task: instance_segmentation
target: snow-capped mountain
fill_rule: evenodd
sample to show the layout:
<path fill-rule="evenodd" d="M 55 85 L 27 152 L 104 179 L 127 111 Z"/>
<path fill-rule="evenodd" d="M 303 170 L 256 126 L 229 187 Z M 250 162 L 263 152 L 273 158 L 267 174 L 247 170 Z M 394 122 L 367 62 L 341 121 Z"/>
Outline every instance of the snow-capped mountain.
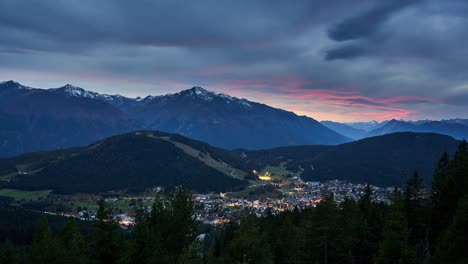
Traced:
<path fill-rule="evenodd" d="M 146 129 L 159 130 L 172 133 L 176 133 L 212 144 L 219 147 L 228 148 L 251 148 L 255 149 L 291 145 L 316 144 L 337 144 L 351 140 L 325 127 L 312 118 L 298 116 L 293 113 L 251 101 L 209 91 L 198 86 L 178 93 L 146 98 L 140 101 L 117 106 L 139 122 Z"/>
<path fill-rule="evenodd" d="M 3 89 L 3 91 L 10 89 L 23 89 L 27 90 L 32 88 L 25 86 L 24 86 L 19 83 L 12 80 L 8 80 L 10 81 L 4 81 L 0 82 L 0 87 L 4 88 Z"/>
<path fill-rule="evenodd" d="M 9 155 L 36 150 L 83 145 L 102 137 L 137 129 L 159 130 L 172 133 L 176 133 L 206 142 L 215 146 L 226 148 L 245 148 L 254 149 L 293 145 L 318 144 L 338 144 L 352 140 L 324 126 L 314 119 L 251 101 L 209 91 L 200 87 L 195 87 L 172 94 L 139 98 L 129 98 L 118 95 L 101 94 L 68 84 L 60 88 L 40 89 L 27 87 L 12 81 L 0 84 L 0 102 L 9 102 L 0 106 L 0 115 L 10 127 L 3 127 L 0 132 L 0 151 L 5 155 Z M 38 142 L 38 133 L 47 139 Z M 75 138 L 80 134 L 80 139 Z M 2 147 L 9 151 L 3 151 Z"/>
<path fill-rule="evenodd" d="M 62 148 L 84 145 L 108 136 L 133 130 L 137 127 L 135 122 L 128 115 L 117 108 L 105 102 L 91 98 L 76 96 L 71 96 L 53 91 L 28 87 L 12 81 L 0 82 L 0 157 L 14 155 L 34 151 Z"/>
<path fill-rule="evenodd" d="M 197 86 L 180 92 L 166 95 L 131 98 L 119 95 L 101 94 L 68 84 L 58 88 L 44 89 L 32 88 L 13 81 L 0 82 L 0 121 L 2 125 L 0 132 L 0 153 L 4 156 L 32 151 L 67 147 L 87 144 L 104 137 L 139 129 L 158 130 L 179 134 L 209 143 L 214 146 L 231 149 L 236 148 L 259 149 L 293 145 L 338 144 L 350 141 L 354 138 L 368 137 L 398 132 L 431 132 L 449 135 L 458 139 L 468 137 L 468 120 L 458 119 L 436 121 L 426 120 L 414 121 L 392 120 L 381 122 L 367 122 L 342 124 L 334 122 L 321 123 L 311 118 L 251 101 L 213 92 Z"/>
<path fill-rule="evenodd" d="M 77 87 L 70 84 L 66 84 L 65 86 L 57 88 L 52 88 L 47 90 L 54 92 L 62 94 L 73 97 L 79 97 L 100 100 L 107 102 L 111 104 L 116 105 L 122 104 L 126 102 L 133 101 L 138 101 L 142 98 L 129 98 L 116 94 L 117 95 L 101 94 L 83 89 L 84 88 Z"/>
<path fill-rule="evenodd" d="M 378 128 L 386 124 L 388 121 L 379 122 L 374 120 L 373 121 L 367 122 L 355 122 L 343 123 L 354 128 L 366 131 L 367 132 Z"/>

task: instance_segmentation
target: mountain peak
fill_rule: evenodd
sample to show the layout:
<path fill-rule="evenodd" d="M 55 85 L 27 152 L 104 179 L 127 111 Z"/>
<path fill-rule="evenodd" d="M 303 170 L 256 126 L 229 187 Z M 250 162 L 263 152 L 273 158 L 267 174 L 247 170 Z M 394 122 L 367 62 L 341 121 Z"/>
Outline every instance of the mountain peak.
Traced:
<path fill-rule="evenodd" d="M 6 85 L 10 84 L 21 85 L 19 83 L 12 80 L 7 80 L 9 81 L 4 81 L 0 82 L 1 85 Z"/>
<path fill-rule="evenodd" d="M 8 80 L 10 81 L 6 81 L 0 82 L 0 86 L 6 88 L 14 89 L 18 89 L 19 87 L 19 89 L 28 88 L 24 86 L 19 83 L 12 80 Z"/>
<path fill-rule="evenodd" d="M 63 86 L 62 87 L 49 89 L 51 91 L 62 93 L 68 96 L 73 97 L 80 97 L 91 98 L 95 99 L 100 94 L 86 90 L 80 87 L 75 86 L 70 84 L 67 84 Z"/>
<path fill-rule="evenodd" d="M 80 88 L 70 84 L 67 84 L 65 85 L 61 88 L 70 89 L 78 89 L 76 88 L 80 89 L 82 88 Z"/>
<path fill-rule="evenodd" d="M 199 95 L 201 94 L 214 93 L 212 92 L 211 92 L 199 86 L 195 86 L 193 87 L 190 89 L 188 89 L 194 92 Z"/>
<path fill-rule="evenodd" d="M 82 88 L 74 86 L 70 84 L 67 84 L 59 88 L 57 88 L 57 90 L 61 90 L 65 92 L 67 95 L 71 96 L 75 96 L 80 97 L 78 96 L 89 97 L 87 94 L 92 92 L 87 91 Z"/>
<path fill-rule="evenodd" d="M 181 95 L 189 96 L 195 98 L 200 98 L 204 100 L 205 101 L 212 101 L 217 95 L 216 93 L 209 91 L 203 88 L 198 86 L 195 86 L 189 89 L 185 90 L 184 90 L 179 93 Z"/>

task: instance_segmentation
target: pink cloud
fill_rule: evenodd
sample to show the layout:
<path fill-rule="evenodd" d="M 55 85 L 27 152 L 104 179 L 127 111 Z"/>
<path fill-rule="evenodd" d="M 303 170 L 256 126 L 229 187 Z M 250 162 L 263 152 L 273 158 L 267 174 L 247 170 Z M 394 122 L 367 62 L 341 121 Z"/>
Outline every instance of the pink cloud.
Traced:
<path fill-rule="evenodd" d="M 228 80 L 223 86 L 231 93 L 236 96 L 241 97 L 254 98 L 276 107 L 282 108 L 319 119 L 331 119 L 339 121 L 347 121 L 382 120 L 408 118 L 417 114 L 418 112 L 409 108 L 408 105 L 418 103 L 441 103 L 436 100 L 424 96 L 404 95 L 385 97 L 373 97 L 362 95 L 356 89 L 322 88 L 303 88 L 314 85 L 299 78 L 285 78 L 281 80 L 248 79 L 246 80 Z M 322 105 L 326 106 L 326 110 L 321 111 L 315 107 L 311 107 L 311 105 Z M 316 87 L 324 84 L 317 83 Z M 227 87 L 235 87 L 237 88 L 231 89 Z"/>

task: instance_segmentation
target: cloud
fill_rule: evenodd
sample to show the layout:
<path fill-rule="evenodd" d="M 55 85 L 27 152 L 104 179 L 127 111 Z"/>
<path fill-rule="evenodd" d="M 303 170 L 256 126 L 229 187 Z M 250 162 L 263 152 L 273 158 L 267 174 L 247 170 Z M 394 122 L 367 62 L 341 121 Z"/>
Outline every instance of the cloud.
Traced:
<path fill-rule="evenodd" d="M 210 0 L 198 2 L 174 1 L 141 1 L 137 3 L 123 0 L 44 1 L 0 0 L 0 79 L 14 79 L 33 86 L 50 87 L 71 83 L 93 90 L 132 96 L 173 92 L 196 85 L 286 108 L 318 118 L 348 119 L 386 118 L 390 116 L 410 118 L 430 117 L 434 111 L 445 117 L 467 117 L 468 107 L 463 102 L 467 90 L 457 88 L 467 84 L 468 50 L 468 5 L 467 1 L 409 0 L 385 1 L 374 0 L 350 1 L 343 0 L 325 1 L 298 0 L 293 3 L 282 1 L 236 1 Z"/>
<path fill-rule="evenodd" d="M 392 14 L 419 1 L 417 0 L 398 0 L 394 1 L 382 1 L 365 11 L 357 15 L 354 15 L 343 20 L 329 29 L 328 36 L 335 41 L 341 41 L 352 40 L 362 38 L 366 38 L 376 33 L 385 22 L 390 18 Z"/>
<path fill-rule="evenodd" d="M 349 44 L 351 45 L 346 45 L 333 48 L 326 51 L 325 59 L 327 60 L 344 59 L 348 59 L 360 56 L 366 53 L 367 51 L 364 45 L 354 44 Z"/>

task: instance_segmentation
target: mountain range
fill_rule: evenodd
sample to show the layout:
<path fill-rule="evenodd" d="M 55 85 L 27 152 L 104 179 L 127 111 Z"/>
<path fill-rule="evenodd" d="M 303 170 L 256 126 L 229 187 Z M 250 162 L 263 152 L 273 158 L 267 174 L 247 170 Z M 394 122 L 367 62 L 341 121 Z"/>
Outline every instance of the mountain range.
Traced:
<path fill-rule="evenodd" d="M 137 129 L 137 124 L 125 113 L 109 104 L 89 98 L 75 97 L 52 91 L 26 87 L 18 83 L 10 81 L 0 83 L 0 156 L 8 156 L 35 151 L 84 145 L 113 134 L 122 133 Z"/>
<path fill-rule="evenodd" d="M 173 94 L 158 96 L 148 96 L 144 98 L 130 98 L 118 95 L 109 95 L 92 92 L 68 84 L 60 88 L 42 89 L 28 87 L 13 81 L 0 82 L 0 121 L 2 125 L 0 132 L 0 158 L 35 151 L 57 149 L 85 145 L 109 136 L 143 129 L 158 130 L 182 135 L 207 142 L 212 145 L 229 149 L 240 148 L 258 149 L 282 146 L 312 144 L 338 144 L 351 141 L 351 139 L 331 130 L 312 118 L 297 115 L 291 112 L 250 101 L 208 91 L 200 87 L 196 87 Z"/>
<path fill-rule="evenodd" d="M 414 170 L 418 170 L 428 184 L 438 160 L 443 152 L 454 153 L 459 142 L 448 136 L 430 133 L 415 133 L 409 132 L 397 133 L 364 139 L 335 146 L 316 145 L 283 147 L 266 150 L 229 150 L 213 147 L 205 143 L 178 135 L 155 131 L 137 131 L 104 139 L 84 147 L 33 153 L 12 158 L 0 159 L 0 188 L 31 189 L 49 189 L 59 193 L 95 193 L 120 190 L 133 191 L 140 191 L 157 186 L 167 187 L 181 184 L 193 190 L 201 192 L 233 191 L 259 181 L 253 171 L 260 171 L 268 167 L 283 167 L 292 174 L 299 174 L 303 180 L 318 181 L 338 179 L 359 183 L 369 183 L 382 186 L 402 185 Z"/>
<path fill-rule="evenodd" d="M 458 139 L 468 138 L 468 119 L 406 121 L 396 120 L 349 123 L 341 123 L 330 121 L 317 122 L 315 119 L 247 100 L 207 91 L 199 86 L 173 94 L 132 98 L 119 95 L 100 94 L 68 84 L 62 87 L 46 89 L 32 88 L 13 81 L 8 81 L 0 83 L 0 153 L 1 158 L 30 152 L 82 146 L 110 136 L 138 130 L 155 130 L 178 134 L 202 141 L 214 146 L 227 149 L 266 149 L 284 146 L 307 145 L 334 145 L 364 138 L 398 132 L 421 132 L 445 134 Z"/>
<path fill-rule="evenodd" d="M 330 121 L 322 121 L 321 123 L 331 129 L 336 131 L 341 134 L 353 139 L 356 140 L 368 137 L 378 136 L 398 132 L 411 132 L 434 133 L 448 135 L 457 139 L 464 139 L 468 138 L 468 119 L 457 119 L 441 120 L 437 121 L 433 120 L 428 120 L 406 121 L 393 119 L 381 122 L 374 121 L 370 122 L 348 123 L 341 123 Z"/>

